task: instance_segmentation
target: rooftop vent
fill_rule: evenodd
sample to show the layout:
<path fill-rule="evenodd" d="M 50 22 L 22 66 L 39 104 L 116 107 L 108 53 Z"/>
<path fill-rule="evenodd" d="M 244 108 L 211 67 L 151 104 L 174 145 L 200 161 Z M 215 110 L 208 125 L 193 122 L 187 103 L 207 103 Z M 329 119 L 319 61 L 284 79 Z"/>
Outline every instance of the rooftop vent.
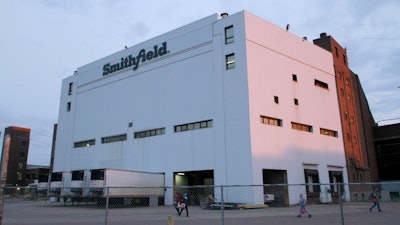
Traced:
<path fill-rule="evenodd" d="M 325 32 L 324 32 L 320 34 L 320 38 L 327 37 L 327 33 Z"/>
<path fill-rule="evenodd" d="M 223 18 L 225 18 L 229 16 L 229 14 L 225 12 L 223 14 L 222 12 L 220 16 Z"/>

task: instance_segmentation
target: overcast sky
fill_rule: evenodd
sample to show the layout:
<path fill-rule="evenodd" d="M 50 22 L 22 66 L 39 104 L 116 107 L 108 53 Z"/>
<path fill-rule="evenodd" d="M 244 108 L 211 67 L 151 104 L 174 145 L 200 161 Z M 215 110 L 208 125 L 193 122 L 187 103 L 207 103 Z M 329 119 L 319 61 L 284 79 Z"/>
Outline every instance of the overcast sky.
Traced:
<path fill-rule="evenodd" d="M 246 10 L 284 29 L 290 23 L 290 32 L 300 37 L 307 36 L 309 41 L 318 38 L 320 33 L 325 32 L 335 38 L 342 46 L 347 48 L 349 66 L 359 76 L 375 121 L 382 125 L 400 121 L 389 119 L 400 118 L 400 78 L 399 74 L 400 54 L 400 0 L 305 0 L 301 1 L 281 0 L 150 0 L 3 0 L 1 5 L 0 22 L 0 114 L 0 146 L 2 146 L 4 129 L 9 126 L 19 126 L 31 129 L 28 164 L 49 165 L 53 130 L 53 125 L 57 123 L 62 79 L 71 75 L 78 67 L 121 50 L 126 46 L 131 46 L 212 14 L 226 12 L 230 14 Z"/>

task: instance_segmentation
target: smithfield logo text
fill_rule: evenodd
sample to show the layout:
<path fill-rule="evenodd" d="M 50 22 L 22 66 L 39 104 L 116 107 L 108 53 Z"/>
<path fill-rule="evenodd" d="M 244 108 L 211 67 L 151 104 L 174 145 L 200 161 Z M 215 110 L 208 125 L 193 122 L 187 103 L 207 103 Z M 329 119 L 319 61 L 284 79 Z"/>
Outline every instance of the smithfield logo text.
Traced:
<path fill-rule="evenodd" d="M 118 63 L 112 64 L 108 63 L 103 66 L 103 76 L 108 75 L 115 72 L 126 68 L 133 67 L 133 70 L 135 70 L 139 67 L 139 63 L 142 62 L 146 62 L 147 60 L 151 60 L 169 53 L 169 51 L 167 51 L 167 42 L 163 42 L 161 48 L 157 45 L 154 46 L 153 51 L 146 51 L 145 49 L 141 49 L 136 57 L 134 57 L 131 55 L 121 58 L 120 62 Z"/>

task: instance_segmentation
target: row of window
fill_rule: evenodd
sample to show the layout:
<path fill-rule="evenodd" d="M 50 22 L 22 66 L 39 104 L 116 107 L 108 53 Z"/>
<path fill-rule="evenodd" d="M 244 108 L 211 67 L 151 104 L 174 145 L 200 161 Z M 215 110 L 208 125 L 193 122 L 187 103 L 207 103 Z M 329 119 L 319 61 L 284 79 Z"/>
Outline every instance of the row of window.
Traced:
<path fill-rule="evenodd" d="M 153 136 L 166 134 L 165 133 L 165 128 L 157 128 L 159 129 L 154 129 L 148 130 L 137 132 L 134 133 L 134 138 L 141 138 Z"/>
<path fill-rule="evenodd" d="M 283 123 L 281 119 L 271 117 L 260 115 L 260 122 L 264 124 L 283 127 Z M 291 128 L 295 130 L 303 131 L 308 132 L 313 132 L 313 127 L 310 125 L 293 122 L 291 122 Z M 334 137 L 338 137 L 338 132 L 333 130 L 322 128 L 320 128 L 320 134 Z"/>
<path fill-rule="evenodd" d="M 205 120 L 207 121 L 202 121 L 193 123 L 183 124 L 175 126 L 174 127 L 174 131 L 176 132 L 180 132 L 194 130 L 199 129 L 212 127 L 213 125 L 213 121 L 211 120 Z"/>
<path fill-rule="evenodd" d="M 191 123 L 178 125 L 174 126 L 174 131 L 175 133 L 199 129 L 208 128 L 213 126 L 213 121 L 211 120 L 204 120 L 206 121 L 202 121 Z M 153 129 L 148 130 L 140 131 L 134 133 L 134 137 L 135 139 L 139 138 L 143 138 L 152 136 L 163 135 L 165 134 L 165 127 L 161 128 Z M 101 138 L 101 142 L 102 144 L 115 142 L 123 141 L 127 140 L 127 134 L 119 134 L 121 135 L 116 135 L 112 136 L 104 137 Z M 74 143 L 74 148 L 87 147 L 94 145 L 95 145 L 96 141 L 95 139 L 90 139 L 88 140 L 80 141 Z"/>

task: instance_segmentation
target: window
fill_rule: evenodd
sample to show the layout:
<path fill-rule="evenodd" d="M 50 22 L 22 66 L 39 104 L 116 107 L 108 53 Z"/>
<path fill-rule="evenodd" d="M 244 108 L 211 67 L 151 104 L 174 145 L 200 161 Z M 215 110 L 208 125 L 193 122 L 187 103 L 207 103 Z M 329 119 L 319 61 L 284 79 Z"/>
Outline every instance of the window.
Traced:
<path fill-rule="evenodd" d="M 292 74 L 292 80 L 296 82 L 297 82 L 297 75 L 296 74 Z"/>
<path fill-rule="evenodd" d="M 22 173 L 21 172 L 17 172 L 17 180 L 20 181 L 22 180 Z"/>
<path fill-rule="evenodd" d="M 339 57 L 338 49 L 339 48 L 335 47 L 335 51 L 336 57 Z"/>
<path fill-rule="evenodd" d="M 20 152 L 19 154 L 19 158 L 22 159 L 24 159 L 26 154 L 24 153 L 26 152 Z"/>
<path fill-rule="evenodd" d="M 27 145 L 27 141 L 21 141 L 21 147 L 26 147 Z"/>
<path fill-rule="evenodd" d="M 233 24 L 232 26 L 226 27 L 225 30 L 225 44 L 229 44 L 234 42 L 234 35 Z"/>
<path fill-rule="evenodd" d="M 68 102 L 67 105 L 67 111 L 71 111 L 71 102 Z"/>
<path fill-rule="evenodd" d="M 84 171 L 82 170 L 78 170 L 80 171 L 74 171 L 72 172 L 72 176 L 71 180 L 75 181 L 79 180 L 83 181 L 81 180 L 84 180 Z"/>
<path fill-rule="evenodd" d="M 51 177 L 51 181 L 62 181 L 62 172 L 55 172 L 57 173 L 52 173 Z"/>
<path fill-rule="evenodd" d="M 338 132 L 336 131 L 323 128 L 320 128 L 320 134 L 334 137 L 338 137 Z"/>
<path fill-rule="evenodd" d="M 296 97 L 294 100 L 294 104 L 296 105 L 300 104 L 298 102 L 298 99 Z"/>
<path fill-rule="evenodd" d="M 74 143 L 74 148 L 84 147 L 88 147 L 94 145 L 95 145 L 95 139 L 90 139 L 92 140 L 88 140 L 77 142 Z"/>
<path fill-rule="evenodd" d="M 315 86 L 317 86 L 323 88 L 328 89 L 328 84 L 326 83 L 315 79 Z"/>
<path fill-rule="evenodd" d="M 103 144 L 105 143 L 109 143 L 114 142 L 123 141 L 127 140 L 127 134 L 122 134 L 120 135 L 110 136 L 101 138 L 101 140 Z"/>
<path fill-rule="evenodd" d="M 227 70 L 235 68 L 235 56 L 233 52 L 232 54 L 226 55 L 226 68 Z"/>
<path fill-rule="evenodd" d="M 73 83 L 71 83 L 73 82 L 69 83 L 68 95 L 72 95 L 72 91 Z"/>
<path fill-rule="evenodd" d="M 279 104 L 279 97 L 278 96 L 274 96 L 274 102 L 278 104 Z"/>
<path fill-rule="evenodd" d="M 297 123 L 293 122 L 291 122 L 292 128 L 293 129 L 301 131 L 312 132 L 313 132 L 312 126 L 304 124 Z"/>
<path fill-rule="evenodd" d="M 348 120 L 349 118 L 348 112 L 344 112 L 344 116 L 345 120 Z"/>
<path fill-rule="evenodd" d="M 24 166 L 24 163 L 20 162 L 18 164 L 18 169 L 22 170 Z"/>
<path fill-rule="evenodd" d="M 282 120 L 280 119 L 269 117 L 261 115 L 260 118 L 260 122 L 264 124 L 272 125 L 277 126 L 281 126 L 282 128 Z"/>
<path fill-rule="evenodd" d="M 345 65 L 347 64 L 346 57 L 347 56 L 343 54 L 343 61 Z"/>
<path fill-rule="evenodd" d="M 207 121 L 202 121 L 191 123 L 178 125 L 174 126 L 174 131 L 176 132 L 180 132 L 194 130 L 199 129 L 208 128 L 213 126 L 213 121 L 211 120 L 205 120 Z"/>
<path fill-rule="evenodd" d="M 134 134 L 134 138 L 143 138 L 152 136 L 161 135 L 165 134 L 165 128 L 159 128 L 155 129 L 147 130 L 136 132 Z"/>

